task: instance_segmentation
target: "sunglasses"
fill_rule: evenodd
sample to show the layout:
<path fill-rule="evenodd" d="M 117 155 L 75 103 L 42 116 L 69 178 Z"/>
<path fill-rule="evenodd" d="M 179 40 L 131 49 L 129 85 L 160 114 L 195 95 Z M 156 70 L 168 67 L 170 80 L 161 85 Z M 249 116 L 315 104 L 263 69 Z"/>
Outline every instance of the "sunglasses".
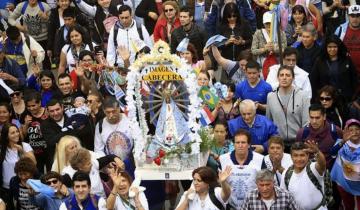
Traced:
<path fill-rule="evenodd" d="M 226 18 L 236 18 L 238 17 L 234 14 L 230 15 Z"/>
<path fill-rule="evenodd" d="M 354 17 L 352 18 L 360 17 L 360 14 L 350 14 L 349 16 Z"/>
<path fill-rule="evenodd" d="M 94 100 L 86 100 L 85 104 L 86 102 L 87 104 L 95 102 Z"/>
<path fill-rule="evenodd" d="M 166 9 L 163 11 L 167 12 L 171 12 L 175 9 Z"/>
<path fill-rule="evenodd" d="M 46 181 L 46 183 L 47 185 L 56 184 L 58 183 L 58 180 L 56 179 L 52 179 L 54 180 L 50 180 Z"/>
<path fill-rule="evenodd" d="M 329 101 L 333 99 L 330 97 L 320 97 L 320 101 Z"/>
<path fill-rule="evenodd" d="M 8 96 L 12 97 L 16 96 L 19 97 L 21 93 L 19 92 L 15 92 L 11 94 Z"/>

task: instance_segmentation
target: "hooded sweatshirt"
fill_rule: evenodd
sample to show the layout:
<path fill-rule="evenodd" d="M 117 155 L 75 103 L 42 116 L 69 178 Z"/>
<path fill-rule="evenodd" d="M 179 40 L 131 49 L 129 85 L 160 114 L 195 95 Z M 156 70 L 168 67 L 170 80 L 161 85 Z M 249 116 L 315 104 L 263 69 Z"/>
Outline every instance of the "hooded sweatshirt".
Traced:
<path fill-rule="evenodd" d="M 297 131 L 308 123 L 309 116 L 308 111 L 310 104 L 310 100 L 307 96 L 305 92 L 300 89 L 295 87 L 292 92 L 288 103 L 282 105 L 281 100 L 279 96 L 278 89 L 268 94 L 267 99 L 266 116 L 275 123 L 278 127 L 280 135 L 284 140 L 285 142 L 289 143 L 295 141 L 296 137 Z M 283 105 L 284 105 L 285 109 L 283 109 Z"/>

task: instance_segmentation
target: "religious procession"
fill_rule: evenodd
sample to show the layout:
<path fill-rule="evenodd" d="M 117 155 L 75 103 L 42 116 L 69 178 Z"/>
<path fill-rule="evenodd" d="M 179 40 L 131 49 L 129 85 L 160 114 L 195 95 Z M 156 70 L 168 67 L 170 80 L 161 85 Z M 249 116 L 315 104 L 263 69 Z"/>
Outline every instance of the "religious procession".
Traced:
<path fill-rule="evenodd" d="M 0 210 L 360 210 L 360 0 L 0 0 Z"/>

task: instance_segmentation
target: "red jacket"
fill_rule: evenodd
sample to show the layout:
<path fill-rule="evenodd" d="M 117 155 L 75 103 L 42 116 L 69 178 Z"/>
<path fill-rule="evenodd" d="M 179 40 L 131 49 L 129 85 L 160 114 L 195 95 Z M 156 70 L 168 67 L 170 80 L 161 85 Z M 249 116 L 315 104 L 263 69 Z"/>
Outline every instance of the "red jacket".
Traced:
<path fill-rule="evenodd" d="M 154 36 L 154 41 L 156 42 L 160 39 L 168 43 L 171 41 L 167 35 L 167 22 L 166 18 L 162 18 L 158 20 L 155 26 L 153 34 Z M 181 26 L 179 18 L 176 18 L 174 23 L 171 29 L 171 32 L 175 31 L 173 30 Z"/>

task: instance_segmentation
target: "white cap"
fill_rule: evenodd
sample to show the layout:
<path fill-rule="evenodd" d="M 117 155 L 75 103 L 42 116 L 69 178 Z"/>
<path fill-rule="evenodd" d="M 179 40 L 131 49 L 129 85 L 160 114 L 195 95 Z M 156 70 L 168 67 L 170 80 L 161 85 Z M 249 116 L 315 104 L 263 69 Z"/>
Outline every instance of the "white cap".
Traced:
<path fill-rule="evenodd" d="M 274 15 L 269 11 L 268 11 L 264 13 L 263 16 L 263 24 L 267 23 L 271 23 L 272 19 L 272 15 Z"/>
<path fill-rule="evenodd" d="M 348 13 L 349 15 L 354 14 L 360 14 L 360 5 L 353 5 L 348 8 Z"/>

